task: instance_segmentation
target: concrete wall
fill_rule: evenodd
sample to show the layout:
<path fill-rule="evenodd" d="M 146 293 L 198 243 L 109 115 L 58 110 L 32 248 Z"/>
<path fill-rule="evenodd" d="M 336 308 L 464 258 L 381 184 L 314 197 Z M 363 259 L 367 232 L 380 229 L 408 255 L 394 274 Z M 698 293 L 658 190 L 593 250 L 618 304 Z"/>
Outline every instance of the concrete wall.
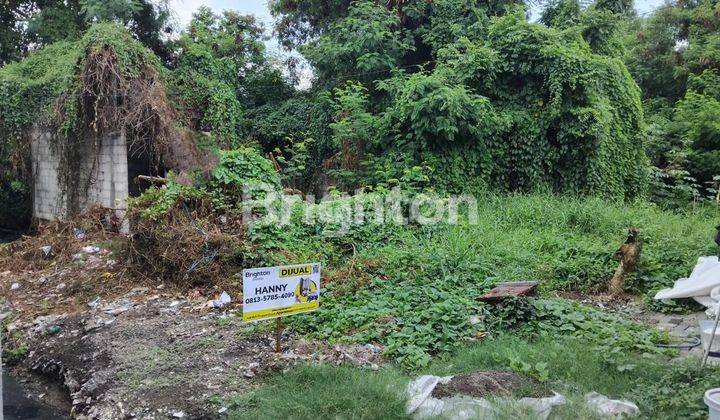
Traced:
<path fill-rule="evenodd" d="M 127 207 L 128 189 L 128 179 L 127 146 L 124 134 L 106 135 L 102 140 L 97 158 L 88 152 L 82 164 L 84 174 L 90 174 L 90 184 L 86 197 L 80 197 L 80 207 L 84 209 L 97 205 L 109 208 L 115 209 L 119 217 L 123 218 Z M 64 218 L 67 214 L 66 200 L 62 195 L 62 189 L 58 179 L 59 156 L 54 154 L 51 147 L 51 136 L 46 132 L 39 130 L 33 130 L 31 148 L 35 182 L 34 191 L 33 215 L 40 220 L 52 220 L 56 218 Z"/>

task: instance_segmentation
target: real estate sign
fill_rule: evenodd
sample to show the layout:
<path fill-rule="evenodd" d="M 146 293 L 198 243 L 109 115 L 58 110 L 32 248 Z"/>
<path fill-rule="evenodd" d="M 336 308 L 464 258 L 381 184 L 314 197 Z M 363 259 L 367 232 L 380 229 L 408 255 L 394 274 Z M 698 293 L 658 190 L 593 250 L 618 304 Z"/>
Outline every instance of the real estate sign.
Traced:
<path fill-rule="evenodd" d="M 297 265 L 257 268 L 243 270 L 243 321 L 255 321 L 274 318 L 317 310 L 319 306 L 320 290 L 320 263 L 309 263 Z"/>

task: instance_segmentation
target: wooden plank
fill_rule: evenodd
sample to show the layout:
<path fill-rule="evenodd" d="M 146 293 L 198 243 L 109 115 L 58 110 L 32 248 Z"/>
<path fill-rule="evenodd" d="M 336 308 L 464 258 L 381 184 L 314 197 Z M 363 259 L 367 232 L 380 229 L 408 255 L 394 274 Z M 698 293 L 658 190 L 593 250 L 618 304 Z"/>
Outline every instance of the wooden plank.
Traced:
<path fill-rule="evenodd" d="M 488 293 L 478 298 L 481 301 L 492 303 L 496 303 L 501 301 L 508 297 L 515 296 L 528 296 L 535 295 L 537 287 L 537 282 L 533 281 L 527 281 L 523 282 L 515 282 L 499 283 Z"/>

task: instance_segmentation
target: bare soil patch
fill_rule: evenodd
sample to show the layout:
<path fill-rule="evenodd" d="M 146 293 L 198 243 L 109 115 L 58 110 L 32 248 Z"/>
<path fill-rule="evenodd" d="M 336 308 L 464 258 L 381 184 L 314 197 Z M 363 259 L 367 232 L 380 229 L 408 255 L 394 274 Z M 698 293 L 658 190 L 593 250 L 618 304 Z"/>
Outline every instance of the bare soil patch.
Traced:
<path fill-rule="evenodd" d="M 533 395 L 522 395 L 525 396 L 549 396 L 553 393 L 547 393 L 540 382 L 533 378 L 515 373 L 510 371 L 480 371 L 467 374 L 454 376 L 448 383 L 444 384 L 440 383 L 433 391 L 432 395 L 437 398 L 442 398 L 451 397 L 459 394 L 479 398 L 484 398 L 490 396 L 510 397 L 520 393 L 526 393 L 530 392 Z"/>

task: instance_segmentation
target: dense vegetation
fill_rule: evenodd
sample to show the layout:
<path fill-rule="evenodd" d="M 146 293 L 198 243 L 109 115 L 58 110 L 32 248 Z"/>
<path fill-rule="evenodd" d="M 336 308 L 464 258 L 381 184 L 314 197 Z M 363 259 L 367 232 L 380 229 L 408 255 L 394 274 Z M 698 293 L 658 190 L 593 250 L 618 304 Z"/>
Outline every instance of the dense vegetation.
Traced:
<path fill-rule="evenodd" d="M 314 69 L 311 87 L 299 91 L 297 61 L 280 62 L 265 51 L 264 28 L 251 16 L 200 8 L 181 32 L 169 25 L 166 4 L 140 0 L 100 2 L 96 0 L 44 1 L 11 0 L 0 7 L 0 227 L 21 228 L 29 222 L 33 179 L 29 139 L 35 127 L 49 132 L 65 166 L 60 176 L 70 202 L 90 180 L 75 163 L 108 131 L 125 130 L 133 150 L 147 152 L 166 179 L 130 200 L 128 218 L 134 227 L 123 256 L 136 277 L 174 282 L 181 287 L 239 288 L 235 274 L 242 268 L 308 261 L 323 263 L 323 310 L 287 320 L 294 331 L 333 342 L 376 343 L 404 369 L 449 369 L 431 358 L 461 349 L 454 362 L 460 369 L 514 367 L 563 389 L 578 402 L 585 391 L 598 390 L 636 400 L 647 416 L 702 415 L 698 392 L 717 380 L 717 371 L 699 372 L 685 365 L 673 370 L 662 364 L 668 335 L 635 322 L 561 297 L 566 293 L 602 291 L 618 263 L 611 257 L 631 226 L 640 229 L 644 249 L 637 271 L 630 276 L 625 290 L 645 297 L 648 308 L 682 312 L 683 305 L 650 302 L 655 291 L 688 274 L 698 256 L 714 253 L 710 236 L 718 216 L 717 197 L 720 178 L 720 0 L 672 1 L 645 18 L 637 16 L 630 1 L 547 1 L 538 22 L 527 19 L 528 4 L 521 1 L 433 0 L 271 0 L 279 42 L 300 52 Z M 288 403 L 273 389 L 290 389 L 321 377 L 317 399 L 329 393 L 323 415 L 382 417 L 404 417 L 403 396 L 385 392 L 388 386 L 403 387 L 406 373 L 393 371 L 382 376 L 353 371 L 306 367 L 237 402 L 235 409 L 260 408 L 267 417 L 287 417 Z M 478 202 L 476 216 L 471 205 L 461 208 L 459 218 L 426 225 L 407 218 L 415 210 L 401 195 L 421 197 L 426 205 L 448 205 L 450 194 L 470 193 Z M 499 281 L 538 280 L 541 297 L 491 307 L 475 299 Z M 393 205 L 400 222 L 356 223 L 358 213 L 370 214 L 378 201 Z M 491 339 L 476 350 L 461 343 L 487 333 Z M 358 394 L 383 404 L 357 406 Z M 244 187 L 260 183 L 270 188 L 245 194 Z M 266 213 L 282 208 L 287 212 L 267 223 Z M 673 395 L 677 386 L 685 386 L 693 397 Z M 566 358 L 578 359 L 578 370 L 565 366 Z M 337 393 L 340 386 L 359 387 L 360 391 Z M 516 339 L 502 336 L 511 329 Z"/>
<path fill-rule="evenodd" d="M 262 28 L 253 17 L 226 11 L 220 16 L 200 8 L 187 28 L 168 40 L 161 32 L 171 29 L 163 5 L 141 2 L 40 4 L 29 13 L 24 2 L 3 4 L 8 19 L 26 23 L 5 27 L 2 37 L 15 40 L 16 48 L 1 52 L 5 63 L 28 56 L 24 61 L 0 69 L 0 129 L 2 133 L 0 195 L 24 204 L 3 210 L 2 224 L 27 218 L 31 175 L 27 154 L 27 132 L 40 114 L 57 135 L 76 138 L 88 135 L 72 130 L 74 118 L 58 118 L 53 112 L 77 112 L 78 105 L 55 107 L 77 91 L 91 47 L 111 50 L 126 78 L 136 77 L 146 63 L 155 69 L 172 106 L 176 125 L 209 134 L 194 140 L 212 148 L 254 147 L 263 153 L 272 153 L 282 171 L 283 185 L 309 192 L 324 193 L 329 186 L 343 191 L 393 186 L 410 170 L 437 192 L 481 191 L 549 191 L 627 199 L 647 197 L 674 208 L 715 194 L 717 115 L 717 2 L 709 1 L 664 6 L 648 18 L 636 18 L 630 4 L 599 2 L 586 6 L 570 0 L 548 3 L 538 23 L 528 22 L 522 3 L 461 0 L 390 2 L 385 6 L 372 1 L 271 1 L 281 43 L 299 49 L 316 73 L 311 90 L 296 91 L 294 62 L 280 63 L 265 53 Z M 113 21 L 125 27 L 95 23 Z"/>

